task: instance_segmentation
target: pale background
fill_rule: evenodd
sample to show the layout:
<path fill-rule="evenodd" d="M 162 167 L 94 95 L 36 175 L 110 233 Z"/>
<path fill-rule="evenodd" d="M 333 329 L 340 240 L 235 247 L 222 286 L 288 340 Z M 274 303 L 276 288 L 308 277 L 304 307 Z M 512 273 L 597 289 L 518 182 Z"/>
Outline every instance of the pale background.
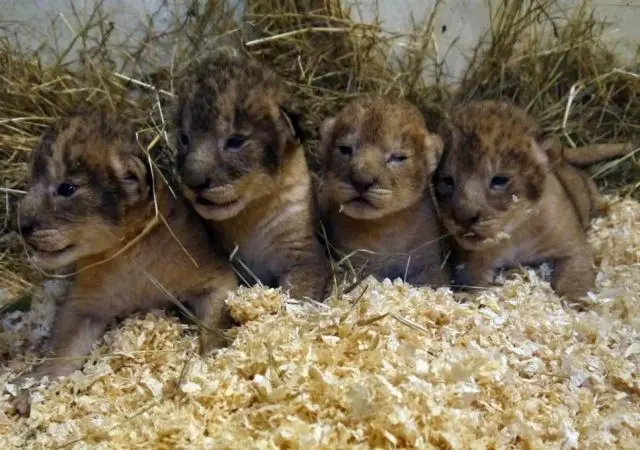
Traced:
<path fill-rule="evenodd" d="M 71 2 L 75 7 L 76 13 L 87 16 L 96 0 L 3 0 L 0 15 L 0 32 L 13 37 L 19 36 L 26 50 L 37 48 L 42 42 L 61 48 L 66 47 L 73 35 L 62 21 L 60 13 L 74 26 Z M 458 42 L 446 55 L 446 65 L 453 78 L 464 70 L 469 49 L 487 28 L 489 11 L 485 0 L 447 0 L 438 10 L 435 40 L 443 55 L 454 39 L 458 37 Z M 172 21 L 173 14 L 180 13 L 190 1 L 181 0 L 104 0 L 104 6 L 115 26 L 114 38 L 132 42 L 136 40 L 136 30 L 143 29 L 139 25 L 147 19 L 150 14 L 154 14 L 154 25 L 161 30 Z M 627 60 L 634 56 L 640 44 L 640 0 L 614 1 L 601 0 L 592 2 L 596 9 L 597 16 L 611 24 L 606 36 L 606 42 L 613 47 Z M 410 30 L 412 21 L 419 21 L 429 14 L 436 2 L 431 0 L 359 0 L 360 14 L 353 13 L 357 20 L 369 21 L 374 18 L 377 3 L 385 29 L 392 31 Z M 579 0 L 557 0 L 562 8 L 570 8 L 579 3 Z M 242 8 L 243 0 L 228 0 L 230 4 Z M 348 5 L 352 0 L 342 0 Z"/>

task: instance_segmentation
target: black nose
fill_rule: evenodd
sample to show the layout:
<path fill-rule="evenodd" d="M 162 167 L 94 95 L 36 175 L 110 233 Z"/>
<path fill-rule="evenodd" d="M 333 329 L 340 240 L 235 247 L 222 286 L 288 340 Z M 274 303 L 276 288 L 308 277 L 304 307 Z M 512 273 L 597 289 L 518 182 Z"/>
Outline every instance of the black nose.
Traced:
<path fill-rule="evenodd" d="M 210 186 L 211 180 L 207 177 L 191 171 L 185 171 L 182 178 L 186 186 L 195 191 L 200 191 L 206 189 Z"/>
<path fill-rule="evenodd" d="M 210 185 L 210 180 L 208 179 L 207 178 L 204 182 L 197 184 L 197 182 L 193 184 L 187 183 L 187 186 L 191 189 L 195 191 L 199 191 L 206 190 Z"/>
<path fill-rule="evenodd" d="M 477 209 L 457 208 L 459 209 L 454 209 L 453 213 L 454 217 L 458 223 L 466 227 L 469 227 L 479 222 L 480 216 L 479 210 Z"/>
<path fill-rule="evenodd" d="M 16 227 L 15 225 L 16 230 L 20 232 L 21 235 L 26 236 L 30 235 L 34 230 L 36 225 L 36 221 L 34 217 L 20 216 L 16 222 Z"/>
<path fill-rule="evenodd" d="M 353 175 L 351 179 L 351 183 L 354 188 L 359 194 L 363 194 L 367 192 L 376 182 L 375 178 L 370 177 L 366 177 Z"/>

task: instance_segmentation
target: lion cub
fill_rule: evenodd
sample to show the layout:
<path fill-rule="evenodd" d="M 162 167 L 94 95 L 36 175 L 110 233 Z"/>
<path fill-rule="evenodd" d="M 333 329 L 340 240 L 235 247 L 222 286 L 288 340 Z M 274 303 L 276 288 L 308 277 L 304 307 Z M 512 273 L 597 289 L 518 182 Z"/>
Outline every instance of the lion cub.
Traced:
<path fill-rule="evenodd" d="M 132 125 L 107 114 L 93 113 L 65 120 L 47 132 L 32 153 L 29 191 L 20 203 L 17 225 L 35 265 L 46 271 L 72 266 L 76 269 L 68 295 L 63 301 L 53 327 L 51 342 L 56 356 L 23 377 L 65 376 L 80 367 L 94 344 L 113 320 L 136 311 L 164 307 L 172 304 L 170 295 L 190 305 L 199 321 L 206 327 L 201 336 L 201 349 L 204 354 L 225 343 L 219 330 L 232 324 L 225 305 L 226 293 L 236 289 L 238 283 L 230 265 L 211 248 L 206 230 L 200 219 L 184 200 L 174 198 L 159 176 L 155 177 L 155 201 L 152 186 L 152 173 L 145 154 L 136 141 Z M 156 206 L 162 218 L 154 223 Z"/>
<path fill-rule="evenodd" d="M 442 152 L 442 139 L 427 130 L 424 118 L 416 107 L 404 101 L 375 97 L 366 97 L 351 102 L 334 117 L 325 120 L 321 128 L 321 147 L 325 160 L 324 172 L 318 194 L 322 219 L 331 245 L 341 257 L 347 256 L 355 269 L 379 278 L 402 278 L 413 284 L 440 286 L 448 283 L 448 273 L 442 262 L 441 233 L 428 182 L 437 165 Z"/>
<path fill-rule="evenodd" d="M 294 116 L 284 108 L 288 99 L 280 79 L 271 71 L 252 59 L 222 51 L 194 66 L 179 86 L 176 116 L 177 166 L 185 195 L 208 224 L 225 251 L 231 258 L 244 281 L 250 284 L 257 281 L 271 287 L 282 286 L 295 298 L 308 297 L 317 300 L 323 299 L 329 280 L 329 262 L 325 252 L 314 233 L 313 202 L 311 179 Z"/>
<path fill-rule="evenodd" d="M 555 261 L 551 284 L 558 294 L 572 301 L 579 301 L 594 286 L 595 274 L 592 252 L 586 240 L 585 231 L 591 220 L 599 211 L 600 197 L 595 185 L 587 175 L 564 160 L 557 149 L 552 151 L 549 141 L 544 141 L 538 123 L 518 107 L 502 101 L 476 101 L 461 107 L 453 113 L 451 125 L 444 133 L 445 151 L 436 174 L 436 195 L 443 222 L 457 243 L 454 253 L 454 277 L 457 284 L 478 287 L 486 286 L 492 281 L 494 269 L 522 264 L 534 264 L 546 261 Z"/>

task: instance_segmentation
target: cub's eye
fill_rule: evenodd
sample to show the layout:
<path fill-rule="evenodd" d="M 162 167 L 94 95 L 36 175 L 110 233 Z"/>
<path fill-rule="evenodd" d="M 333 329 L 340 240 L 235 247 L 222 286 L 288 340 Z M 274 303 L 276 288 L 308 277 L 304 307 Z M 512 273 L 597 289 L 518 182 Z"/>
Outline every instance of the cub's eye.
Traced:
<path fill-rule="evenodd" d="M 179 131 L 178 134 L 178 139 L 181 145 L 186 148 L 187 147 L 188 147 L 190 143 L 190 139 L 188 135 L 188 134 L 183 131 Z"/>
<path fill-rule="evenodd" d="M 245 140 L 244 136 L 236 134 L 228 138 L 225 144 L 225 146 L 229 149 L 236 150 L 240 148 L 244 145 L 245 141 Z"/>
<path fill-rule="evenodd" d="M 491 180 L 490 184 L 490 188 L 496 190 L 500 190 L 505 188 L 509 182 L 509 178 L 504 176 L 494 176 Z"/>
<path fill-rule="evenodd" d="M 441 195 L 448 195 L 452 193 L 454 189 L 454 178 L 450 176 L 446 176 L 439 179 L 436 184 L 436 188 L 437 192 Z"/>
<path fill-rule="evenodd" d="M 353 152 L 353 150 L 351 146 L 346 146 L 342 145 L 344 146 L 338 146 L 340 153 L 346 156 L 351 156 Z"/>
<path fill-rule="evenodd" d="M 58 195 L 65 197 L 69 197 L 73 195 L 75 192 L 77 188 L 77 186 L 73 184 L 69 183 L 63 183 L 58 186 L 58 187 L 57 191 Z"/>
<path fill-rule="evenodd" d="M 402 154 L 392 154 L 388 157 L 387 161 L 390 162 L 403 162 L 407 160 L 408 158 L 406 155 Z"/>
<path fill-rule="evenodd" d="M 124 181 L 129 182 L 135 182 L 139 181 L 137 176 L 132 172 L 128 172 L 125 174 Z"/>

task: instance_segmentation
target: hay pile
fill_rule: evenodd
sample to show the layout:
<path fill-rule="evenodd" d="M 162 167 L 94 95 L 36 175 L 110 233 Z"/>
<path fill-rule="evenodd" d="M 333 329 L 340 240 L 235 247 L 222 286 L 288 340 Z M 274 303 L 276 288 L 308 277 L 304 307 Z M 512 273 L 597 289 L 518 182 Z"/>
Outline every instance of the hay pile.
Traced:
<path fill-rule="evenodd" d="M 105 336 L 80 374 L 36 390 L 29 419 L 16 416 L 5 393 L 0 403 L 0 433 L 3 448 L 100 447 L 213 448 L 636 448 L 640 436 L 639 367 L 640 217 L 640 170 L 634 156 L 592 169 L 601 188 L 613 194 L 610 215 L 595 222 L 590 236 L 600 270 L 590 312 L 579 313 L 561 303 L 537 271 L 507 273 L 503 287 L 491 289 L 473 303 L 458 304 L 447 289 L 419 289 L 400 283 L 367 281 L 346 296 L 325 306 L 308 304 L 262 288 L 240 289 L 229 303 L 241 323 L 234 346 L 203 362 L 195 355 L 197 337 L 181 319 L 161 313 L 133 316 Z M 190 59 L 225 41 L 241 38 L 247 51 L 282 74 L 297 99 L 307 133 L 310 162 L 314 165 L 318 123 L 360 92 L 378 92 L 407 97 L 421 106 L 433 124 L 442 119 L 449 104 L 472 98 L 509 98 L 539 116 L 545 129 L 576 145 L 598 141 L 638 140 L 640 124 L 640 79 L 634 67 L 624 68 L 601 42 L 602 26 L 582 7 L 566 18 L 554 15 L 550 34 L 541 34 L 555 3 L 550 0 L 506 2 L 493 9 L 491 32 L 479 44 L 467 72 L 456 89 L 446 84 L 440 54 L 431 41 L 436 25 L 430 17 L 410 36 L 382 34 L 379 24 L 354 24 L 335 1 L 296 1 L 249 0 L 242 28 L 214 1 L 176 21 L 174 29 L 160 35 L 151 29 L 140 49 L 110 47 L 106 17 L 97 13 L 77 31 L 78 38 L 53 65 L 42 65 L 37 56 L 20 54 L 10 40 L 0 40 L 0 175 L 3 234 L 0 238 L 0 351 L 4 362 L 0 385 L 28 366 L 49 329 L 59 282 L 48 283 L 42 291 L 40 275 L 26 265 L 17 235 L 4 232 L 25 183 L 27 154 L 45 125 L 78 107 L 125 106 L 144 128 L 160 137 L 159 153 L 170 151 L 164 129 L 173 83 Z M 405 53 L 393 61 L 394 43 L 404 41 Z M 158 53 L 172 54 L 170 65 L 160 67 Z M 313 10 L 303 13 L 303 2 Z"/>

